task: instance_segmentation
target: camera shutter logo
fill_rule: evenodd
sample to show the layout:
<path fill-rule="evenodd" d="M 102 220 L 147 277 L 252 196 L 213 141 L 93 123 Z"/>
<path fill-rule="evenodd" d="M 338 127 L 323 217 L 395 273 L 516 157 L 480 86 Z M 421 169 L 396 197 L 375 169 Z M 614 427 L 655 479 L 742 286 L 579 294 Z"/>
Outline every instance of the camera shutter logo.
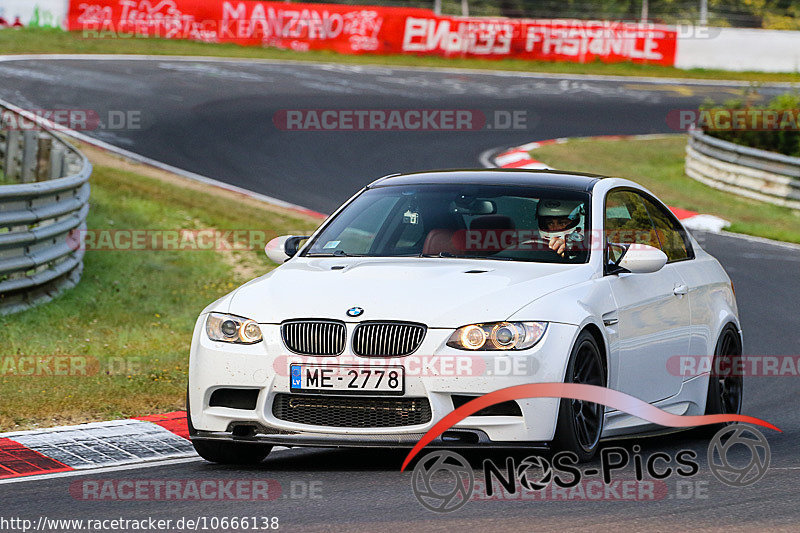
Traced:
<path fill-rule="evenodd" d="M 519 463 L 517 470 L 517 475 L 520 485 L 526 489 L 536 491 L 544 490 L 552 481 L 553 473 L 550 463 L 545 459 L 539 456 L 529 456 Z"/>
<path fill-rule="evenodd" d="M 751 426 L 737 424 L 724 427 L 714 435 L 709 445 L 707 458 L 709 467 L 716 478 L 723 483 L 735 487 L 744 487 L 756 483 L 766 474 L 771 458 L 771 451 L 768 441 L 761 432 Z M 749 454 L 748 464 L 741 466 L 730 463 L 729 453 L 735 447 L 734 453 L 746 447 Z"/>
<path fill-rule="evenodd" d="M 474 473 L 468 462 L 461 455 L 445 450 L 429 453 L 417 463 L 412 473 L 412 488 L 415 496 L 422 505 L 429 510 L 436 512 L 449 512 L 457 510 L 468 502 L 472 495 L 474 488 Z M 446 478 L 446 482 L 442 483 L 441 477 Z"/>

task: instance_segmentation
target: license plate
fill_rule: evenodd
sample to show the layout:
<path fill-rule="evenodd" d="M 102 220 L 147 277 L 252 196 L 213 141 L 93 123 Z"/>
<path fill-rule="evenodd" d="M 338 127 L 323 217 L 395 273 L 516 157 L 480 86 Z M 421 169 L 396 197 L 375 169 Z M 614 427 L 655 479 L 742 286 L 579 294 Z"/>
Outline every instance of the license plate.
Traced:
<path fill-rule="evenodd" d="M 294 392 L 364 394 L 393 394 L 400 395 L 404 394 L 404 370 L 403 366 L 366 367 L 331 365 L 292 364 L 290 368 L 290 390 Z"/>

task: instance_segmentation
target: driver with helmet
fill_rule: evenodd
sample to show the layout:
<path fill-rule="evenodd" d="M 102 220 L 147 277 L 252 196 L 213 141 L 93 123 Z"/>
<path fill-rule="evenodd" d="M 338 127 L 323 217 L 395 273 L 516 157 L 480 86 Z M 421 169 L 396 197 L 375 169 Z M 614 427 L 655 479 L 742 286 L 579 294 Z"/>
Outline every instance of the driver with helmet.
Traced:
<path fill-rule="evenodd" d="M 541 199 L 537 205 L 537 217 L 539 233 L 542 238 L 554 252 L 563 257 L 569 252 L 579 248 L 584 239 L 583 231 L 584 213 L 582 202 L 578 201 L 547 199 Z"/>

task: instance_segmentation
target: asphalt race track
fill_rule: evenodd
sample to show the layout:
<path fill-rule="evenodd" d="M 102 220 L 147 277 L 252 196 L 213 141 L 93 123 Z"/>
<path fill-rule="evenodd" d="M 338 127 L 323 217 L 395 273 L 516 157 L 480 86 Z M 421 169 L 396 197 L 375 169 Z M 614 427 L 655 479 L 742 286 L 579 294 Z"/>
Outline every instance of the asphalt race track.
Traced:
<path fill-rule="evenodd" d="M 0 98 L 27 109 L 94 109 L 102 117 L 112 110 L 141 112 L 141 129 L 93 130 L 88 135 L 167 164 L 328 213 L 367 182 L 388 173 L 426 169 L 477 167 L 480 154 L 489 149 L 562 136 L 672 132 L 664 120 L 669 110 L 695 107 L 706 97 L 722 100 L 732 97 L 737 87 L 720 84 L 675 84 L 662 81 L 577 79 L 514 74 L 449 72 L 286 63 L 158 60 L 36 60 L 0 62 Z M 667 478 L 668 494 L 656 501 L 473 501 L 451 514 L 427 512 L 412 495 L 410 473 L 399 473 L 405 451 L 277 450 L 258 468 L 244 470 L 195 461 L 0 484 L 0 505 L 6 514 L 30 518 L 171 518 L 277 516 L 284 531 L 435 531 L 649 529 L 658 531 L 693 529 L 795 529 L 800 517 L 796 497 L 800 471 L 799 376 L 789 377 L 754 377 L 746 381 L 743 413 L 765 419 L 783 429 L 782 434 L 764 430 L 772 449 L 772 465 L 763 480 L 746 488 L 727 487 L 714 478 L 706 466 L 707 439 L 694 432 L 608 443 L 608 447 L 641 445 L 643 457 L 658 450 L 673 455 L 682 448 L 696 450 L 701 469 L 688 485 Z M 800 344 L 800 250 L 725 235 L 701 234 L 697 238 L 723 263 L 735 283 L 744 331 L 746 354 L 797 355 Z M 281 109 L 475 109 L 492 118 L 496 112 L 525 111 L 525 129 L 485 129 L 467 132 L 291 132 L 276 129 L 272 116 Z M 280 482 L 283 496 L 268 503 L 217 501 L 83 501 L 70 495 L 70 484 L 81 480 L 270 479 Z M 478 476 L 483 455 L 468 453 Z M 761 87 L 762 94 L 780 92 L 779 88 Z M 496 462 L 504 462 L 505 453 L 493 453 Z M 633 479 L 632 468 L 623 479 Z"/>
<path fill-rule="evenodd" d="M 26 109 L 83 109 L 96 111 L 105 124 L 110 112 L 137 113 L 142 124 L 122 129 L 106 128 L 85 132 L 99 139 L 174 166 L 326 213 L 331 211 L 369 181 L 389 173 L 440 168 L 470 168 L 478 166 L 478 155 L 487 149 L 564 136 L 673 132 L 664 120 L 670 110 L 692 108 L 708 97 L 724 100 L 742 92 L 735 86 L 675 86 L 660 82 L 650 84 L 635 80 L 618 82 L 513 75 L 498 75 L 305 64 L 177 61 L 165 59 L 149 61 L 0 61 L 0 97 Z M 272 122 L 276 112 L 289 109 L 456 109 L 481 111 L 492 124 L 496 113 L 524 112 L 525 129 L 482 129 L 478 131 L 364 132 L 281 131 Z M 777 91 L 767 87 L 760 89 L 766 95 Z"/>

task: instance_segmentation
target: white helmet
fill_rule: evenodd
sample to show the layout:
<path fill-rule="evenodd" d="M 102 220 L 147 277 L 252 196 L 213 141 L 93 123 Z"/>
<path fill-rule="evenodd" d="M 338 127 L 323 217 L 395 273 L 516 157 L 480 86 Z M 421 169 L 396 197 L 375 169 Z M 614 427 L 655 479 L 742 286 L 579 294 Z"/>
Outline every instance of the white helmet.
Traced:
<path fill-rule="evenodd" d="M 543 239 L 548 240 L 554 237 L 566 238 L 568 235 L 576 232 L 581 233 L 584 214 L 584 210 L 580 201 L 545 199 L 541 199 L 537 205 L 537 219 L 539 228 L 539 232 Z M 549 222 L 554 219 L 567 219 L 566 224 L 562 224 L 557 230 L 551 229 Z M 582 234 L 579 239 L 582 240 Z"/>

